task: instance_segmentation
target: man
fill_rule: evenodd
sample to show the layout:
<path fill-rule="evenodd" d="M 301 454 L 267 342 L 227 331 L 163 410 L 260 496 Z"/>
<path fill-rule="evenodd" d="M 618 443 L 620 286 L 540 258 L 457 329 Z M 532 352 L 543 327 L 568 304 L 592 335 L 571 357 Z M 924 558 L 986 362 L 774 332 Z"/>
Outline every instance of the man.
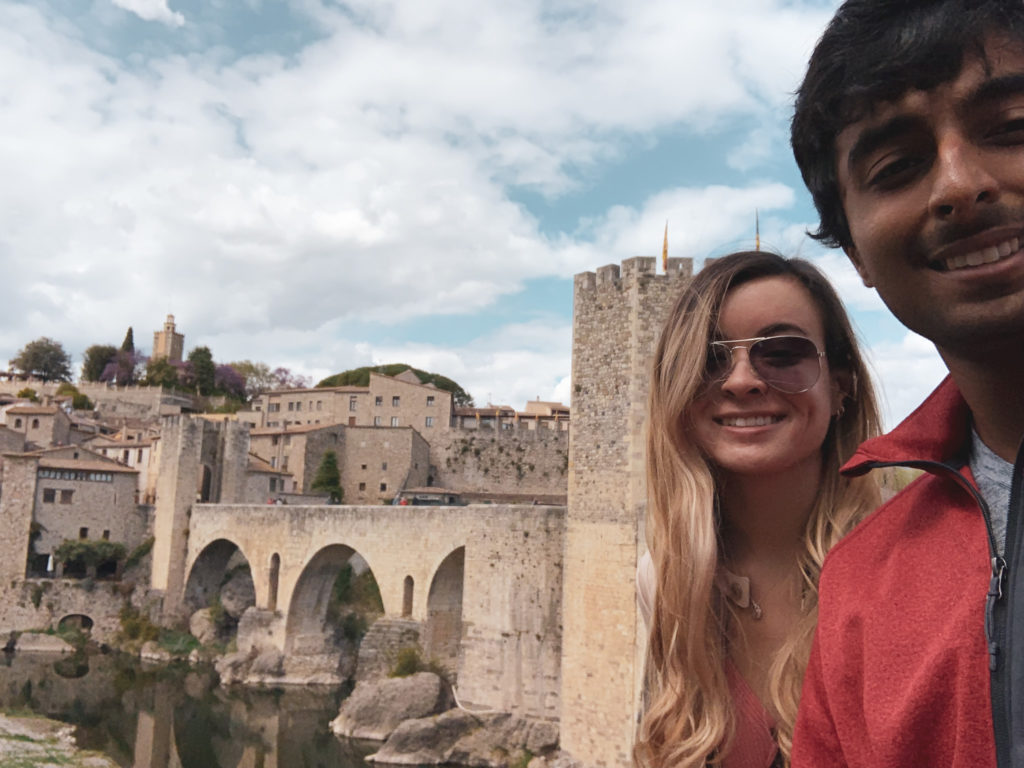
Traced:
<path fill-rule="evenodd" d="M 905 325 L 934 342 L 951 376 L 892 433 L 864 444 L 844 470 L 857 473 L 884 466 L 905 465 L 925 470 L 925 475 L 873 514 L 831 552 L 821 575 L 818 628 L 805 680 L 792 754 L 794 767 L 1024 766 L 1024 503 L 1021 446 L 1024 423 L 1024 0 L 848 0 L 837 12 L 815 50 L 797 98 L 792 133 L 794 153 L 822 220 L 816 238 L 844 249 L 861 276 Z"/>

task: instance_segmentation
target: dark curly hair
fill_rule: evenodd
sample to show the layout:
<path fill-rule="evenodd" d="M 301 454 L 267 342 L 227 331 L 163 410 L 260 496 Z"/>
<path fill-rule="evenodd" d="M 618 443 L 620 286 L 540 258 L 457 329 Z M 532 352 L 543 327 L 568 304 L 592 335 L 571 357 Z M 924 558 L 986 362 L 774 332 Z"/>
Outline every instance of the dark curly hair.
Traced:
<path fill-rule="evenodd" d="M 797 92 L 791 130 L 791 144 L 805 183 L 811 193 L 820 218 L 820 227 L 809 235 L 831 247 L 850 247 L 852 243 L 838 188 L 835 139 L 845 127 L 867 116 L 877 102 L 897 100 L 910 89 L 928 90 L 954 79 L 961 70 L 966 53 L 985 59 L 985 41 L 992 33 L 1024 44 L 1024 0 L 847 0 L 836 12 L 812 54 L 804 80 Z"/>

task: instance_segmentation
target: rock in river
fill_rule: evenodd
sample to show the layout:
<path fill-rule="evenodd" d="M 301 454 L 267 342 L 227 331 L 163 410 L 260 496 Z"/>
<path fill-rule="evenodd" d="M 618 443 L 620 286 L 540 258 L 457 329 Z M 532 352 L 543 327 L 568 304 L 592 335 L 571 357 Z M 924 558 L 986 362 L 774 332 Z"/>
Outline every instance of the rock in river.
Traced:
<path fill-rule="evenodd" d="M 342 705 L 338 716 L 330 725 L 336 735 L 362 739 L 385 740 L 405 720 L 425 717 L 436 713 L 445 705 L 447 698 L 444 694 L 441 678 L 431 672 L 420 672 L 405 678 L 390 678 L 360 682 Z"/>

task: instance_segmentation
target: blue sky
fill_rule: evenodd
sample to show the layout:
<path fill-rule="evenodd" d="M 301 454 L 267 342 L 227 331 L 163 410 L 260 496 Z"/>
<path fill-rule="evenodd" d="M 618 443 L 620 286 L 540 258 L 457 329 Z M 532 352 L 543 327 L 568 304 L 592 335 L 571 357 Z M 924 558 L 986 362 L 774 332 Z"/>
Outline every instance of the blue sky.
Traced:
<path fill-rule="evenodd" d="M 129 324 L 143 349 L 168 312 L 175 315 L 188 347 L 207 344 L 221 363 L 247 358 L 290 367 L 315 379 L 360 364 L 403 361 L 455 378 L 478 400 L 522 407 L 527 398 L 569 400 L 572 274 L 638 255 L 657 255 L 667 220 L 671 255 L 701 259 L 752 245 L 754 210 L 759 209 L 763 244 L 817 261 L 836 283 L 866 343 L 883 390 L 890 427 L 938 382 L 944 370 L 930 343 L 907 333 L 860 282 L 841 254 L 826 251 L 803 235 L 816 218 L 788 149 L 787 130 L 792 94 L 815 40 L 837 3 L 778 0 L 639 0 L 524 0 L 492 4 L 459 0 L 47 0 L 0 2 L 0 64 L 8 76 L 0 108 L 0 255 L 8 305 L 0 335 L 0 359 L 10 359 L 25 342 L 44 334 L 60 340 L 78 362 L 89 343 L 119 343 Z"/>

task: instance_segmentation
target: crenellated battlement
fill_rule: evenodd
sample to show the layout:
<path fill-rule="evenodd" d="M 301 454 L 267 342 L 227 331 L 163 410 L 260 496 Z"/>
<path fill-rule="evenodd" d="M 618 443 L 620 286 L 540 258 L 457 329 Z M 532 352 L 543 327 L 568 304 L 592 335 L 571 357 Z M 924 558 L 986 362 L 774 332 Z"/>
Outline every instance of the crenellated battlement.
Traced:
<path fill-rule="evenodd" d="M 587 293 L 593 293 L 599 290 L 623 290 L 638 286 L 641 282 L 652 281 L 673 281 L 693 277 L 693 258 L 668 258 L 667 263 L 667 272 L 659 275 L 656 269 L 657 261 L 655 257 L 638 256 L 623 260 L 620 265 L 610 264 L 600 267 L 594 272 L 590 271 L 577 274 L 574 279 L 575 293 L 578 299 Z"/>

